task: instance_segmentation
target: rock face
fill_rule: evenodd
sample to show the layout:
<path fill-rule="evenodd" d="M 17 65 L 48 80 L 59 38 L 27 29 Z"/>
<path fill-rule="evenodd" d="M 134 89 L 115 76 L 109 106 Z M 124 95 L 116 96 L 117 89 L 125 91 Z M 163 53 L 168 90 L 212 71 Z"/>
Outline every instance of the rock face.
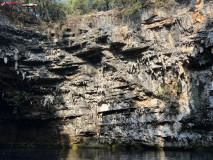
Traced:
<path fill-rule="evenodd" d="M 144 9 L 139 13 L 129 17 L 123 16 L 122 12 L 118 10 L 98 13 L 78 19 L 70 18 L 65 22 L 66 26 L 61 35 L 59 30 L 45 32 L 21 30 L 13 26 L 0 17 L 0 91 L 1 95 L 0 104 L 1 108 L 0 119 L 0 144 L 38 144 L 42 145 L 59 144 L 71 145 L 76 144 L 111 144 L 142 145 L 175 148 L 211 147 L 213 139 L 213 19 L 213 3 L 201 0 L 197 2 L 193 1 L 189 4 L 181 4 L 168 10 L 163 8 L 157 9 Z"/>

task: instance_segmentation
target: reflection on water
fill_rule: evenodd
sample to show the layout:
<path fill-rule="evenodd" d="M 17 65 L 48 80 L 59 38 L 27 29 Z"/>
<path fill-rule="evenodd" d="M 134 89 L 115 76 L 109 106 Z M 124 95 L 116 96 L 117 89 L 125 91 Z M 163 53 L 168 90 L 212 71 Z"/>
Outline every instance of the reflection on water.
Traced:
<path fill-rule="evenodd" d="M 139 160 L 143 159 L 144 160 L 213 160 L 213 152 L 211 151 L 174 151 L 152 150 L 142 150 L 138 151 L 134 150 L 133 149 L 129 150 L 112 151 L 104 149 L 75 149 L 77 150 L 69 149 L 46 148 L 0 148 L 0 160 Z"/>

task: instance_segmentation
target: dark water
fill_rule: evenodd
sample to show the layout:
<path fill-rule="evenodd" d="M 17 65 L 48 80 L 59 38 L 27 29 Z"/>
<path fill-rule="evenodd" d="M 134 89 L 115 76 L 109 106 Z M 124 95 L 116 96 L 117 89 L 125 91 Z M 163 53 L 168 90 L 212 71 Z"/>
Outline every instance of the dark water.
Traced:
<path fill-rule="evenodd" d="M 137 151 L 132 149 L 130 150 L 114 151 L 103 149 L 65 149 L 43 148 L 0 148 L 0 160 L 213 160 L 213 151 L 207 150 L 209 151 L 173 151 L 151 150 L 143 150 Z"/>

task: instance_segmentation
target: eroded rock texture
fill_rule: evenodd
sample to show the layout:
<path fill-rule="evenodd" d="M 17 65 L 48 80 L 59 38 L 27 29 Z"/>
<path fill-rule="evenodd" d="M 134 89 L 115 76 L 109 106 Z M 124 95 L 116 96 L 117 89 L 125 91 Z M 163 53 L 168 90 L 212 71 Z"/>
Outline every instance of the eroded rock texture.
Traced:
<path fill-rule="evenodd" d="M 189 4 L 182 4 L 169 10 L 163 9 L 143 9 L 141 13 L 127 18 L 123 16 L 122 11 L 115 11 L 103 12 L 84 17 L 78 21 L 71 18 L 66 21 L 67 26 L 60 38 L 60 30 L 56 31 L 48 30 L 49 34 L 37 31 L 25 31 L 14 27 L 1 18 L 0 31 L 0 84 L 1 98 L 0 143 L 62 144 L 134 144 L 153 146 L 182 148 L 201 147 L 209 147 L 213 145 L 213 75 L 213 14 L 213 3 L 201 0 L 197 3 L 193 1 Z M 11 108 L 10 104 L 17 105 Z"/>

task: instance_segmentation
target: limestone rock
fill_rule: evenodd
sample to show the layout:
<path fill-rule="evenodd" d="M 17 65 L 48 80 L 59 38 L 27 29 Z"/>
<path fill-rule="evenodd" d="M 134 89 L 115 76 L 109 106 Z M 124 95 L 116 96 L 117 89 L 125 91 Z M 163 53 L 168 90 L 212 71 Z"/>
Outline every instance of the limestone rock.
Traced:
<path fill-rule="evenodd" d="M 5 139 L 12 132 L 26 135 L 25 131 L 31 135 L 27 143 L 46 144 L 61 144 L 68 145 L 76 143 L 138 144 L 153 146 L 179 148 L 212 147 L 213 127 L 213 96 L 212 92 L 213 86 L 212 69 L 213 61 L 212 46 L 213 48 L 212 16 L 213 2 L 206 2 L 198 4 L 190 3 L 188 7 L 176 6 L 169 11 L 162 8 L 153 10 L 145 8 L 131 17 L 119 16 L 124 14 L 119 13 L 111 14 L 112 11 L 95 13 L 78 21 L 77 29 L 81 32 L 74 37 L 76 28 L 68 27 L 61 38 L 54 39 L 52 36 L 49 40 L 39 32 L 21 30 L 8 23 L 0 16 L 0 67 L 0 104 L 4 110 L 9 110 L 4 114 L 0 112 L 0 129 L 6 132 L 0 132 L 0 143 L 21 143 L 27 141 L 22 136 L 18 136 L 19 141 L 15 141 L 17 137 Z M 17 115 L 13 116 L 6 99 L 11 99 L 24 93 L 24 101 L 19 103 L 18 107 L 13 109 Z M 27 124 L 25 130 L 19 126 L 14 127 L 14 123 L 10 122 L 11 117 L 21 119 Z"/>

